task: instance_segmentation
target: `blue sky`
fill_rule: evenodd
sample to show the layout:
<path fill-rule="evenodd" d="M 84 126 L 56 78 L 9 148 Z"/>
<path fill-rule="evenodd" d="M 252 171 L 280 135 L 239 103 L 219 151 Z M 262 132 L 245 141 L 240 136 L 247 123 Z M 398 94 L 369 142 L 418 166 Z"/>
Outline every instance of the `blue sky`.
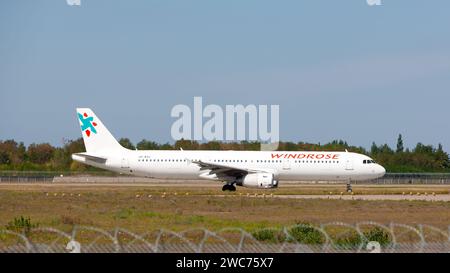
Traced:
<path fill-rule="evenodd" d="M 162 142 L 171 142 L 170 129 L 175 119 L 170 117 L 170 111 L 175 104 L 193 105 L 193 96 L 202 96 L 204 104 L 280 104 L 280 139 L 289 141 L 326 142 L 335 139 L 345 139 L 351 144 L 370 147 L 372 141 L 394 145 L 398 134 L 403 133 L 406 146 L 410 147 L 419 142 L 436 145 L 441 142 L 446 150 L 450 151 L 450 15 L 450 0 L 382 0 L 382 6 L 368 6 L 365 0 L 330 1 L 326 0 L 291 1 L 247 0 L 135 0 L 83 0 L 80 7 L 69 7 L 64 0 L 0 1 L 0 139 L 15 139 L 26 143 L 45 142 L 60 146 L 63 138 L 75 139 L 81 136 L 75 111 L 76 107 L 91 107 L 116 137 L 130 137 L 134 143 L 144 138 Z"/>

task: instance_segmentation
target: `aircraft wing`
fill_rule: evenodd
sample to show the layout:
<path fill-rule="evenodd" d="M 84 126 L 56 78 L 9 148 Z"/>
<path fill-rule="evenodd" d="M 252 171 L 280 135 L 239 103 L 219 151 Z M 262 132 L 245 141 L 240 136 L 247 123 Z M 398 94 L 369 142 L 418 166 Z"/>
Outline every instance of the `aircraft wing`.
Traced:
<path fill-rule="evenodd" d="M 192 161 L 192 163 L 197 164 L 200 168 L 200 170 L 209 170 L 209 174 L 211 175 L 215 174 L 218 177 L 230 177 L 240 178 L 250 173 L 259 173 L 264 172 L 268 173 L 271 171 L 265 170 L 259 170 L 253 169 L 241 168 L 214 163 L 205 162 L 201 161 Z"/>

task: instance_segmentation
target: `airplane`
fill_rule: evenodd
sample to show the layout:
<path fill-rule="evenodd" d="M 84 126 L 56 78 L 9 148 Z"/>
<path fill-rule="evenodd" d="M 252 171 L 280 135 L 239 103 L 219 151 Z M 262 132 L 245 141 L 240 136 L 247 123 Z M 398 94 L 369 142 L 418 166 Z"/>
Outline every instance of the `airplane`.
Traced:
<path fill-rule="evenodd" d="M 372 180 L 384 176 L 386 170 L 371 158 L 365 155 L 351 152 L 281 151 L 214 151 L 198 150 L 194 151 L 182 150 L 132 150 L 122 147 L 90 108 L 76 108 L 85 146 L 86 152 L 72 154 L 72 160 L 110 171 L 142 177 L 164 179 L 175 179 L 196 180 L 203 179 L 223 182 L 222 191 L 235 191 L 237 186 L 265 189 L 277 188 L 280 181 L 347 181 L 347 191 L 351 191 L 350 181 Z"/>

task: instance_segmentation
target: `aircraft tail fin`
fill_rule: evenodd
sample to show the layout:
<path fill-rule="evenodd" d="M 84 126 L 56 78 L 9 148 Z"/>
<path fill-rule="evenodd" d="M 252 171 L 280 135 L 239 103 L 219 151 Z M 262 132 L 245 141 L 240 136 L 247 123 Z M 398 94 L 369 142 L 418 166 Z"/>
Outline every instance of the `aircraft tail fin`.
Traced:
<path fill-rule="evenodd" d="M 86 148 L 86 152 L 92 154 L 106 154 L 111 152 L 124 150 L 125 148 L 121 146 L 91 109 L 87 108 L 76 108 L 77 115 L 81 129 L 84 142 Z"/>

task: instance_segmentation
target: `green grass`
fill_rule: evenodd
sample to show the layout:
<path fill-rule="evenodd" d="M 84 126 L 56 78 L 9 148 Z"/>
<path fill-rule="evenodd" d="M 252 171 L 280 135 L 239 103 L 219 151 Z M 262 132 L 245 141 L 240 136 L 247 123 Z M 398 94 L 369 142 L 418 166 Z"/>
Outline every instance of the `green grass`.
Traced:
<path fill-rule="evenodd" d="M 258 240 L 270 242 L 284 241 L 286 235 L 279 231 L 284 227 L 288 227 L 290 236 L 299 241 L 310 244 L 321 243 L 324 238 L 312 227 L 325 223 L 338 221 L 352 224 L 363 221 L 373 221 L 383 224 L 388 224 L 392 222 L 413 225 L 418 223 L 431 225 L 446 230 L 450 222 L 450 202 L 394 201 L 320 200 L 265 198 L 246 197 L 246 192 L 256 192 L 249 190 L 243 191 L 243 195 L 235 194 L 227 194 L 223 197 L 206 196 L 206 193 L 223 194 L 220 190 L 192 188 L 124 187 L 79 187 L 57 186 L 28 186 L 20 188 L 1 188 L 0 193 L 0 227 L 6 228 L 11 221 L 22 216 L 41 227 L 50 227 L 59 229 L 70 233 L 74 225 L 79 226 L 93 226 L 110 231 L 117 227 L 123 228 L 139 234 L 162 229 L 179 232 L 191 229 L 205 228 L 214 231 L 230 228 L 241 228 L 253 234 Z M 353 234 L 338 236 L 342 232 L 336 228 L 330 232 L 336 235 L 336 245 L 354 245 L 359 242 Z M 388 243 L 389 239 L 381 230 L 367 230 L 367 237 Z"/>

